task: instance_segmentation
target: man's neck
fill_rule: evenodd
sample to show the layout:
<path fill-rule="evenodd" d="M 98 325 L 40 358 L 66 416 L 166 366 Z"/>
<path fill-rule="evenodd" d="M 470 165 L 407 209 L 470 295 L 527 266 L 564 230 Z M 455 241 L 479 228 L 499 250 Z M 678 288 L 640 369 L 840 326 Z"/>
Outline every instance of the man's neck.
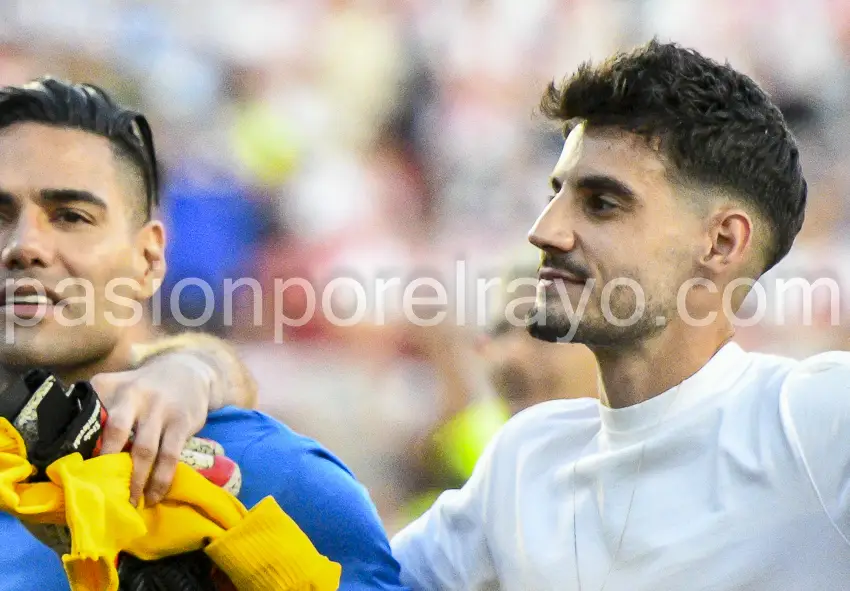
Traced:
<path fill-rule="evenodd" d="M 77 366 L 63 367 L 59 367 L 51 369 L 65 385 L 69 385 L 79 381 L 88 381 L 97 374 L 119 370 L 117 365 L 110 363 L 110 359 L 93 363 Z"/>
<path fill-rule="evenodd" d="M 129 368 L 129 355 L 131 343 L 127 342 L 118 344 L 106 357 L 84 363 L 56 366 L 38 366 L 55 374 L 62 383 L 67 386 L 79 381 L 87 381 L 96 375 L 102 373 L 122 371 Z M 34 366 L 17 366 L 3 366 L 3 373 L 12 376 L 21 376 L 29 370 L 37 368 Z"/>
<path fill-rule="evenodd" d="M 659 395 L 681 383 L 701 369 L 735 334 L 730 324 L 723 322 L 697 328 L 673 323 L 658 335 L 627 349 L 595 349 L 603 388 L 600 397 L 602 403 L 611 408 L 622 408 L 638 404 Z"/>
<path fill-rule="evenodd" d="M 560 379 L 554 379 L 545 383 L 545 386 L 536 389 L 535 394 L 535 399 L 541 401 L 549 400 L 553 397 L 553 393 L 561 393 L 562 396 L 568 398 L 599 398 L 599 389 L 597 369 L 595 365 L 578 374 L 571 374 Z"/>

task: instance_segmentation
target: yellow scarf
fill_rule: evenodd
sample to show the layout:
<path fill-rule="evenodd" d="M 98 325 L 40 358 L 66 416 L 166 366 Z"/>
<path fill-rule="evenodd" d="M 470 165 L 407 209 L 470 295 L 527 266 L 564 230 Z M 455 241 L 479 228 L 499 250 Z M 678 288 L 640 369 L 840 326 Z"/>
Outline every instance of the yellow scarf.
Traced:
<path fill-rule="evenodd" d="M 125 551 L 147 561 L 201 549 L 226 573 L 239 591 L 269 590 L 316 591 L 338 590 L 341 567 L 320 554 L 294 521 L 285 514 L 272 497 L 266 498 L 249 511 L 236 498 L 208 481 L 188 466 L 179 464 L 170 492 L 162 502 L 147 508 L 142 500 L 137 508 L 128 501 L 132 461 L 128 453 L 103 456 L 84 461 L 79 454 L 65 456 L 47 468 L 48 482 L 26 483 L 35 471 L 26 458 L 26 448 L 19 434 L 7 420 L 0 418 L 0 510 L 28 522 L 67 525 L 72 535 L 72 551 L 62 558 L 72 591 L 118 591 L 118 577 L 115 563 L 118 552 Z"/>

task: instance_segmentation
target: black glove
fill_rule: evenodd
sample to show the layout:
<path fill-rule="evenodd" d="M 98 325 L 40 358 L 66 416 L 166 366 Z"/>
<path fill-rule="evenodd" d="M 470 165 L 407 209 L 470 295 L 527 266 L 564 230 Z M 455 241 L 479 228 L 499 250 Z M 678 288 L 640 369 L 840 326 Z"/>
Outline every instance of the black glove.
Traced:
<path fill-rule="evenodd" d="M 45 370 L 30 370 L 20 379 L 12 383 L 0 397 L 0 415 L 12 423 L 25 442 L 28 461 L 38 470 L 31 480 L 38 481 L 46 480 L 45 468 L 60 458 L 78 452 L 86 460 L 98 454 L 102 441 L 103 426 L 107 418 L 107 413 L 94 390 L 88 382 L 79 382 L 66 389 L 54 375 Z"/>

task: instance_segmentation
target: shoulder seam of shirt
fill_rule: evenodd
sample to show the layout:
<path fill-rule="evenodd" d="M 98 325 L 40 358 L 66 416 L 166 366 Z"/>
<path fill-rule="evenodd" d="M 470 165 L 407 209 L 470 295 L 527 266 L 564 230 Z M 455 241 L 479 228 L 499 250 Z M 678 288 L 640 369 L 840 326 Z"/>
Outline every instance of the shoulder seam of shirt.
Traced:
<path fill-rule="evenodd" d="M 808 481 L 814 492 L 821 509 L 829 522 L 846 544 L 850 548 L 850 540 L 841 529 L 830 514 L 825 502 L 823 496 L 816 483 L 811 469 L 808 462 L 805 451 L 800 442 L 800 438 L 793 420 L 793 415 L 788 408 L 788 416 L 792 419 L 787 423 L 787 428 L 791 430 L 793 436 L 790 443 L 797 451 Z M 779 404 L 789 404 L 788 399 L 783 396 L 784 400 Z"/>

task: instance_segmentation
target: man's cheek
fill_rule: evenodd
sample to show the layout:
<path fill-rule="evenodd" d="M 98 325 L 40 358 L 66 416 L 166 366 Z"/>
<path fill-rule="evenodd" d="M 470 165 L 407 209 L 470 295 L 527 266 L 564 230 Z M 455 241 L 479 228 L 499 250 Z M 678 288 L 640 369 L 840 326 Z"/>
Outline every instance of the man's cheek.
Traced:
<path fill-rule="evenodd" d="M 54 308 L 53 318 L 55 322 L 64 327 L 90 326 L 95 324 L 97 304 L 88 294 L 75 294 L 75 295 L 64 298 L 60 304 Z"/>
<path fill-rule="evenodd" d="M 101 306 L 102 311 L 101 316 L 104 322 L 117 327 L 133 327 L 143 319 L 143 306 L 135 297 L 138 292 L 137 284 L 131 280 L 116 280 L 107 284 L 104 297 Z"/>

